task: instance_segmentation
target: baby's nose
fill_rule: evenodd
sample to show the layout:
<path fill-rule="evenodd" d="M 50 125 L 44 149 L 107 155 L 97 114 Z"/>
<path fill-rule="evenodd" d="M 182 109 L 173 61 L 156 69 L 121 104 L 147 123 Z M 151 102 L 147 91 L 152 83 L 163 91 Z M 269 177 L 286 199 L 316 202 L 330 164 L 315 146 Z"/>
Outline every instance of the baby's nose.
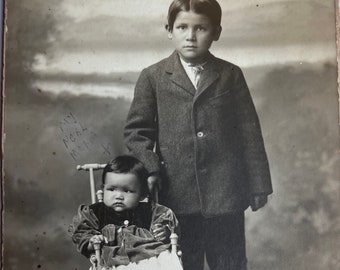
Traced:
<path fill-rule="evenodd" d="M 118 199 L 123 199 L 124 197 L 123 192 L 121 191 L 116 191 L 115 194 L 115 198 Z"/>

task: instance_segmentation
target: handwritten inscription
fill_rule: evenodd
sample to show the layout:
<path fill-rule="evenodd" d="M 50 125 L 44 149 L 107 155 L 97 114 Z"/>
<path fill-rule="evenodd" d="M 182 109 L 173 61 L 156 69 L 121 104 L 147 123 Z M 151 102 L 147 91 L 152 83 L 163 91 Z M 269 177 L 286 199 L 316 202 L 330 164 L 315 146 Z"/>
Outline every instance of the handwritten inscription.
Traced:
<path fill-rule="evenodd" d="M 71 111 L 59 121 L 59 130 L 61 134 L 61 139 L 64 146 L 71 158 L 75 161 L 89 153 L 93 153 L 93 151 L 101 151 L 101 154 L 109 156 L 113 155 L 112 154 L 112 147 L 111 143 L 104 143 L 100 141 L 99 136 L 88 128 L 83 125 Z"/>

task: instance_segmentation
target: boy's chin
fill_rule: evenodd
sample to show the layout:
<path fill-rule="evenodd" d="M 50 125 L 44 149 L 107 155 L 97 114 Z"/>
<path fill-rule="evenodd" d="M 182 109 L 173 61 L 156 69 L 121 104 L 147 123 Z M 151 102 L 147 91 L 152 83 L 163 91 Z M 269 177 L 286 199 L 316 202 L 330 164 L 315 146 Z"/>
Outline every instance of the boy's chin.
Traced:
<path fill-rule="evenodd" d="M 185 62 L 190 63 L 199 64 L 205 61 L 205 60 L 209 54 L 208 51 L 207 53 L 203 55 L 199 55 L 192 53 L 179 53 L 181 57 Z"/>

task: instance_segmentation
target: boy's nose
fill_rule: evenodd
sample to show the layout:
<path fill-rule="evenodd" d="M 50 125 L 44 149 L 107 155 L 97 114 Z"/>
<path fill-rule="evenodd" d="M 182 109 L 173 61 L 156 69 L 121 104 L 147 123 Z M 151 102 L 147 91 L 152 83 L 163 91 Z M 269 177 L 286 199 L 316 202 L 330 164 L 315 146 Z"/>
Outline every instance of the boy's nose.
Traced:
<path fill-rule="evenodd" d="M 194 29 L 188 29 L 187 34 L 187 40 L 196 40 L 196 33 Z"/>

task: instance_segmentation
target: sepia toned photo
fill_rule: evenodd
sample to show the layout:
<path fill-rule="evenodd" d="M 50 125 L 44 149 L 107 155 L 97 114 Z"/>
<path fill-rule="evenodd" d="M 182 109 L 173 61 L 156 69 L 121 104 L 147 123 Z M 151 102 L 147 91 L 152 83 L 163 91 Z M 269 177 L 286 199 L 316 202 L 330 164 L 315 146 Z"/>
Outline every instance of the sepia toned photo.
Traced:
<path fill-rule="evenodd" d="M 244 0 L 240 1 L 224 0 L 172 0 L 107 0 L 95 1 L 73 0 L 12 0 L 4 2 L 5 16 L 4 26 L 3 201 L 3 269 L 88 269 L 99 261 L 99 265 L 112 267 L 144 261 L 146 269 L 201 269 L 265 270 L 293 269 L 300 270 L 339 269 L 340 198 L 339 109 L 336 27 L 337 0 Z M 137 193 L 131 206 L 119 203 L 113 208 L 117 214 L 106 209 L 109 194 L 121 179 L 126 193 Z M 91 207 L 97 199 L 96 190 L 104 191 L 104 201 L 94 204 L 104 208 Z M 100 255 L 94 245 L 97 240 Z"/>

